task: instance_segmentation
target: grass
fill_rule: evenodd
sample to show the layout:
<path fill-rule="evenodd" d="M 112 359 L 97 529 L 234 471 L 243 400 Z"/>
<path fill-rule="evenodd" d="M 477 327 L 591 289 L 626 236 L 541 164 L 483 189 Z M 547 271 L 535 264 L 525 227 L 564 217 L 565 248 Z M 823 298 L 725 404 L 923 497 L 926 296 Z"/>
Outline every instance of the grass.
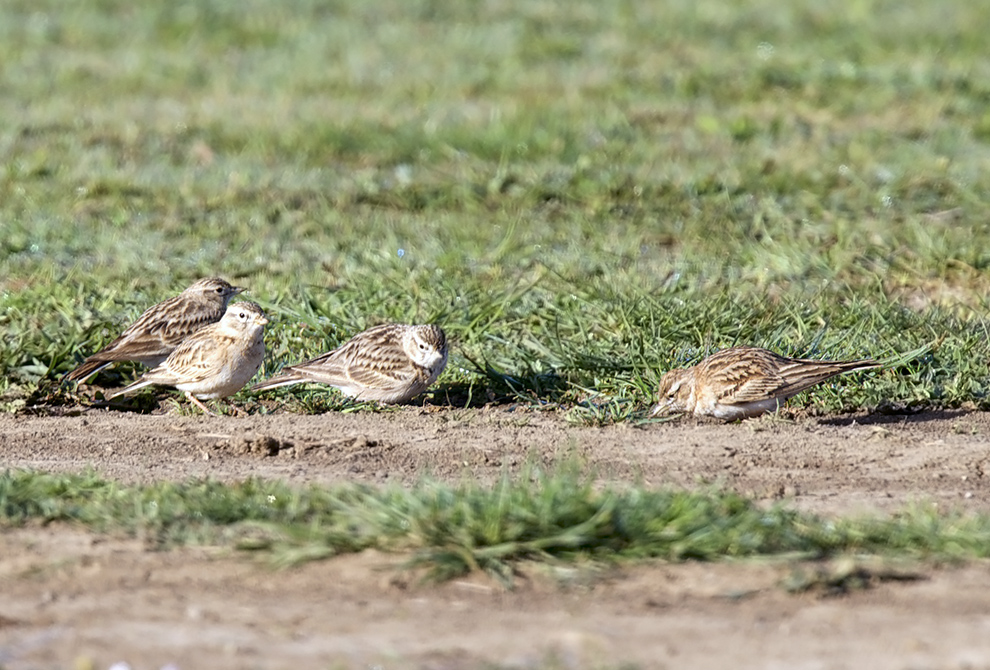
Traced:
<path fill-rule="evenodd" d="M 442 3 L 431 0 L 195 2 L 7 0 L 0 10 L 0 411 L 42 411 L 80 399 L 56 380 L 145 310 L 201 276 L 220 275 L 241 285 L 271 314 L 263 375 L 336 346 L 357 331 L 386 320 L 441 323 L 455 346 L 436 393 L 455 405 L 508 400 L 559 409 L 567 420 L 596 425 L 641 419 L 662 373 L 732 344 L 763 345 L 788 356 L 889 359 L 886 369 L 837 379 L 791 401 L 816 413 L 871 409 L 889 400 L 920 407 L 990 406 L 990 352 L 986 314 L 990 289 L 990 70 L 985 47 L 990 4 L 954 0 L 938 4 L 840 0 L 785 5 L 764 0 L 647 3 L 543 0 Z M 7 524 L 66 519 L 97 530 L 138 534 L 162 545 L 207 542 L 264 549 L 289 562 L 372 546 L 409 551 L 440 577 L 475 567 L 506 577 L 518 560 L 653 556 L 676 560 L 799 551 L 816 556 L 855 551 L 966 558 L 986 554 L 987 519 L 916 510 L 885 520 L 823 520 L 714 491 L 597 490 L 569 475 L 487 488 L 424 483 L 411 489 L 309 488 L 253 480 L 234 487 L 203 481 L 131 487 L 86 475 L 5 474 L 0 480 L 0 516 Z M 254 412 L 376 411 L 323 390 L 291 388 L 261 407 L 242 391 L 233 402 Z M 122 364 L 95 378 L 102 387 L 121 386 L 135 371 Z"/>
<path fill-rule="evenodd" d="M 784 7 L 768 1 L 676 3 L 647 7 L 621 2 L 488 2 L 445 6 L 432 2 L 315 3 L 132 3 L 124 16 L 110 2 L 12 2 L 0 9 L 4 96 L 0 96 L 0 272 L 0 407 L 14 409 L 58 395 L 52 381 L 147 308 L 200 276 L 218 274 L 243 284 L 272 315 L 264 374 L 335 345 L 362 328 L 384 320 L 438 321 L 457 344 L 440 388 L 566 406 L 575 421 L 627 421 L 645 406 L 661 372 L 738 342 L 803 356 L 885 358 L 940 342 L 916 361 L 829 384 L 795 401 L 827 412 L 870 407 L 888 398 L 926 406 L 988 405 L 986 302 L 990 207 L 990 88 L 981 27 L 990 22 L 990 8 L 961 1 L 925 8 L 875 0 L 842 0 Z M 312 391 L 282 391 L 294 412 L 340 406 Z M 101 377 L 105 385 L 120 384 L 132 374 L 124 366 Z"/>
<path fill-rule="evenodd" d="M 532 468 L 517 478 L 506 477 L 490 488 L 467 481 L 454 485 L 425 480 L 412 487 L 379 488 L 351 484 L 297 488 L 278 482 L 253 479 L 231 485 L 205 479 L 130 486 L 102 479 L 94 473 L 54 474 L 9 470 L 0 475 L 0 528 L 32 523 L 71 522 L 96 532 L 135 535 L 158 547 L 211 543 L 267 553 L 282 566 L 371 548 L 410 553 L 410 563 L 434 578 L 448 578 L 480 569 L 509 584 L 520 560 L 535 559 L 554 562 L 595 561 L 653 558 L 676 561 L 787 555 L 818 559 L 847 554 L 867 554 L 899 558 L 953 560 L 990 556 L 990 516 L 939 512 L 923 505 L 888 518 L 826 519 L 775 506 L 764 508 L 731 492 L 713 489 L 697 491 L 649 490 L 637 485 L 599 488 L 571 467 L 549 472 Z"/>

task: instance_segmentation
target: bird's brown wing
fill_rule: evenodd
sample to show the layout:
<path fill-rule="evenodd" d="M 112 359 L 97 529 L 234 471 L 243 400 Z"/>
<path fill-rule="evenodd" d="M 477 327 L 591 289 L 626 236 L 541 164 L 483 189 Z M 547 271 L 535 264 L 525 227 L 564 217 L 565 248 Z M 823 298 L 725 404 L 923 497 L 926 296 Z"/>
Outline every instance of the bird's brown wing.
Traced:
<path fill-rule="evenodd" d="M 762 401 L 777 397 L 787 382 L 778 372 L 781 358 L 767 350 L 748 347 L 737 347 L 716 353 L 703 362 L 711 371 L 712 382 L 718 389 L 716 396 L 721 404 L 743 404 Z"/>
<path fill-rule="evenodd" d="M 177 383 L 198 383 L 216 375 L 228 361 L 220 353 L 225 352 L 232 352 L 234 348 L 232 344 L 223 342 L 214 329 L 201 329 L 184 340 L 162 364 L 144 374 L 135 384 L 143 382 L 152 384 L 173 385 Z"/>
<path fill-rule="evenodd" d="M 206 326 L 219 320 L 223 314 L 222 310 L 210 309 L 181 309 L 180 296 L 175 296 L 147 310 L 119 336 L 96 353 L 86 358 L 83 364 L 68 373 L 65 378 L 70 381 L 82 380 L 112 362 L 150 360 L 167 356 L 188 336 Z"/>
<path fill-rule="evenodd" d="M 252 390 L 264 390 L 302 382 L 316 382 L 344 388 L 362 387 L 370 389 L 391 389 L 408 377 L 410 373 L 402 373 L 402 367 L 411 368 L 400 344 L 402 328 L 393 324 L 383 324 L 361 332 L 337 348 L 311 359 L 285 368 L 277 375 L 254 386 Z"/>
<path fill-rule="evenodd" d="M 90 358 L 99 357 L 104 360 L 134 360 L 169 354 L 188 337 L 205 326 L 218 321 L 223 315 L 222 310 L 204 309 L 200 305 L 198 309 L 182 309 L 176 306 L 180 300 L 178 296 L 166 301 L 147 311 L 115 340 Z"/>
<path fill-rule="evenodd" d="M 307 379 L 335 385 L 359 386 L 371 389 L 391 389 L 409 379 L 414 372 L 392 329 L 384 326 L 369 330 L 350 340 L 337 349 L 314 359 L 291 367 L 290 371 Z"/>
<path fill-rule="evenodd" d="M 801 359 L 786 359 L 787 363 L 781 366 L 780 375 L 786 382 L 779 392 L 783 397 L 790 397 L 800 392 L 825 381 L 830 378 L 843 373 L 879 367 L 881 363 L 871 360 L 843 361 L 832 361 Z"/>
<path fill-rule="evenodd" d="M 409 382 L 417 375 L 417 369 L 403 352 L 400 350 L 374 356 L 361 355 L 353 358 L 345 371 L 354 384 L 370 389 L 393 389 Z"/>

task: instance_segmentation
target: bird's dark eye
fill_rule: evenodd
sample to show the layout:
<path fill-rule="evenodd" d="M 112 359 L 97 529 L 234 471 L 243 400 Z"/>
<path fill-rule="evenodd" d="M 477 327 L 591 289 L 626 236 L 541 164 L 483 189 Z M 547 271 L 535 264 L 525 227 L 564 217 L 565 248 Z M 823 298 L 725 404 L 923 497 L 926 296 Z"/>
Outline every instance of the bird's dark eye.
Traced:
<path fill-rule="evenodd" d="M 222 287 L 218 287 L 214 290 L 219 294 L 223 294 L 224 292 L 224 288 Z"/>

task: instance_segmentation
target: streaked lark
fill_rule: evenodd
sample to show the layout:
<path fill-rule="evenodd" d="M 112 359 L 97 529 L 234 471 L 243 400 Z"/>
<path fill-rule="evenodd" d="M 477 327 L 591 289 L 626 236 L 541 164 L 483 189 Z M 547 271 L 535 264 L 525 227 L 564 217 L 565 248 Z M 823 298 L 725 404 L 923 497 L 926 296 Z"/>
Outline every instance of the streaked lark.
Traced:
<path fill-rule="evenodd" d="M 336 349 L 310 360 L 284 368 L 278 375 L 254 386 L 251 391 L 259 391 L 306 382 L 322 383 L 336 387 L 346 395 L 361 400 L 378 401 L 384 403 L 404 403 L 427 389 L 440 375 L 447 363 L 448 345 L 444 330 L 434 325 L 383 324 L 361 332 Z"/>
<path fill-rule="evenodd" d="M 692 367 L 670 370 L 661 379 L 658 392 L 659 402 L 652 408 L 651 416 L 679 412 L 692 413 L 697 416 L 711 416 L 730 421 L 758 416 L 778 409 L 789 398 L 832 377 L 843 373 L 879 367 L 880 363 L 873 360 L 836 361 L 799 359 L 784 357 L 762 348 L 740 346 L 717 352 Z"/>
<path fill-rule="evenodd" d="M 204 278 L 194 283 L 178 295 L 157 304 L 147 310 L 117 338 L 96 353 L 86 358 L 83 364 L 66 374 L 63 379 L 69 381 L 83 381 L 115 361 L 136 361 L 151 367 L 159 365 L 190 335 L 207 325 L 219 321 L 223 315 L 231 298 L 244 290 L 218 278 Z"/>
<path fill-rule="evenodd" d="M 134 383 L 114 393 L 110 399 L 154 384 L 172 386 L 182 391 L 189 400 L 208 414 L 214 414 L 199 400 L 227 397 L 237 392 L 256 374 L 264 358 L 264 327 L 268 322 L 262 309 L 252 301 L 231 304 L 219 322 L 205 326 L 188 337 L 159 365 L 146 373 Z"/>

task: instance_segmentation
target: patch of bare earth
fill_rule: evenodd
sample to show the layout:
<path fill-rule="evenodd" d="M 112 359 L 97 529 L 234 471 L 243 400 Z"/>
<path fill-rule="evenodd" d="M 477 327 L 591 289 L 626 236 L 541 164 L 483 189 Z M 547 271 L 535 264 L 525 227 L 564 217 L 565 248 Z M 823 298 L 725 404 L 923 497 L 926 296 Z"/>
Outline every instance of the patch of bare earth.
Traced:
<path fill-rule="evenodd" d="M 390 668 L 541 667 L 549 660 L 564 668 L 639 666 L 646 668 L 990 668 L 990 564 L 951 568 L 910 567 L 907 574 L 867 571 L 870 589 L 790 594 L 780 585 L 794 580 L 794 565 L 776 561 L 672 565 L 655 562 L 595 573 L 527 565 L 515 591 L 506 591 L 481 576 L 439 585 L 424 585 L 393 567 L 401 558 L 367 552 L 277 572 L 237 554 L 204 548 L 155 553 L 138 541 L 99 537 L 65 526 L 1 531 L 0 543 L 0 668 L 71 668 L 89 658 L 97 669 L 124 660 L 136 670 L 174 664 L 181 668 Z M 411 482 L 425 475 L 451 481 L 469 477 L 488 482 L 530 460 L 550 463 L 577 458 L 605 480 L 693 486 L 708 480 L 766 500 L 785 497 L 790 505 L 823 514 L 893 511 L 910 503 L 990 510 L 990 414 L 950 412 L 903 416 L 863 415 L 783 421 L 777 417 L 731 425 L 693 421 L 603 428 L 571 427 L 556 413 L 502 408 L 463 410 L 409 407 L 383 414 L 271 415 L 239 418 L 132 414 L 99 410 L 66 417 L 0 416 L 0 464 L 56 471 L 94 468 L 112 478 L 133 482 L 196 477 L 237 480 L 253 475 L 299 482 Z"/>

